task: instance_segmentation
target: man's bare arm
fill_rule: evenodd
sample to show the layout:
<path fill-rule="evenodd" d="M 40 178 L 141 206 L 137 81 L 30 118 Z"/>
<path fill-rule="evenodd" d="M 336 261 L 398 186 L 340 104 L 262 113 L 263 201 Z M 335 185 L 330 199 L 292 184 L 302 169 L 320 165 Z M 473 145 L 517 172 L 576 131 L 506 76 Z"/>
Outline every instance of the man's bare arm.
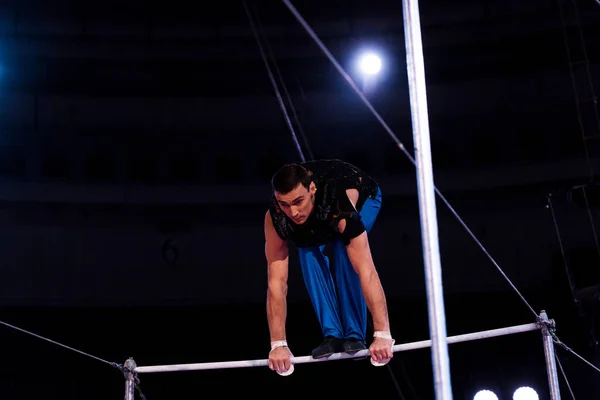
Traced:
<path fill-rule="evenodd" d="M 346 249 L 348 256 L 353 267 L 359 277 L 364 298 L 373 318 L 374 331 L 390 331 L 386 297 L 373 261 L 370 249 L 367 232 L 364 232 L 357 237 L 352 239 Z M 355 188 L 345 191 L 355 208 L 358 200 L 358 192 Z M 340 232 L 344 232 L 346 220 L 341 220 L 338 228 Z"/>
<path fill-rule="evenodd" d="M 347 247 L 347 251 L 350 261 L 359 277 L 364 298 L 373 318 L 374 331 L 390 331 L 388 315 L 387 304 L 383 288 L 373 261 L 366 232 L 363 232 L 361 235 L 351 240 Z"/>
<path fill-rule="evenodd" d="M 268 267 L 267 315 L 271 341 L 275 341 L 286 340 L 285 326 L 287 311 L 287 303 L 286 298 L 287 294 L 288 266 L 289 261 L 287 244 L 279 237 L 274 228 L 272 222 L 269 211 L 266 212 L 264 224 L 265 244 L 265 251 Z"/>

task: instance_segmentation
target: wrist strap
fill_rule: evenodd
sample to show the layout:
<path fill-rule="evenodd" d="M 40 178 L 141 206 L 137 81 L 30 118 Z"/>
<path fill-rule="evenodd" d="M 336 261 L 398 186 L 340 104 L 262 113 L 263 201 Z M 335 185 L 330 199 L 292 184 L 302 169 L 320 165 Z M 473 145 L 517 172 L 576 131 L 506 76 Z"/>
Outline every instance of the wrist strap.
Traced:
<path fill-rule="evenodd" d="M 390 332 L 388 331 L 375 331 L 373 335 L 374 338 L 380 338 L 393 340 L 393 339 Z"/>
<path fill-rule="evenodd" d="M 282 347 L 288 347 L 287 341 L 283 340 L 281 341 L 275 341 L 271 342 L 271 351 L 272 351 L 277 348 Z"/>

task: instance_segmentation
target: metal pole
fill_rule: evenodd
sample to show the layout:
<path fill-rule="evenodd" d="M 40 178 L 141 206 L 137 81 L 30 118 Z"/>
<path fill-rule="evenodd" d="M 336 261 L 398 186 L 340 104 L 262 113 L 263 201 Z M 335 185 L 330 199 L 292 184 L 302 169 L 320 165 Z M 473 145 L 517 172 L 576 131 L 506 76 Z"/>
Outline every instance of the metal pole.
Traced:
<path fill-rule="evenodd" d="M 135 400 L 135 373 L 136 375 L 135 369 L 137 366 L 135 362 L 131 357 L 125 362 L 124 367 L 126 368 L 125 399 L 126 400 Z"/>
<path fill-rule="evenodd" d="M 547 371 L 549 385 L 550 397 L 551 400 L 560 400 L 560 393 L 557 368 L 556 364 L 555 351 L 552 333 L 555 326 L 554 321 L 549 321 L 546 312 L 542 310 L 540 316 L 540 321 L 542 324 L 542 332 L 544 349 Z"/>
<path fill-rule="evenodd" d="M 438 233 L 434 184 L 429 130 L 425 72 L 420 23 L 418 0 L 403 0 L 403 8 L 407 67 L 414 141 L 417 169 L 419 203 L 428 306 L 430 334 L 432 342 L 432 364 L 434 376 L 435 394 L 437 400 L 452 400 L 452 390 L 450 374 L 450 367 L 446 334 L 446 328 L 441 265 L 439 250 Z"/>

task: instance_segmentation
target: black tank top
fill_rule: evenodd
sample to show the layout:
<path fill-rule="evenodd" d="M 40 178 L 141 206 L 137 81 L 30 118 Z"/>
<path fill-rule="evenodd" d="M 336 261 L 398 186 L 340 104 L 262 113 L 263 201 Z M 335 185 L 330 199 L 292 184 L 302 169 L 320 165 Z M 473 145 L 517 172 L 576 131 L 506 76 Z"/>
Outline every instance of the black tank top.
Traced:
<path fill-rule="evenodd" d="M 378 190 L 378 183 L 358 168 L 348 163 L 338 160 L 320 160 L 301 163 L 308 171 L 317 188 L 314 208 L 306 223 L 300 226 L 296 224 L 285 215 L 273 195 L 269 209 L 275 230 L 282 240 L 293 242 L 298 247 L 305 247 L 323 245 L 331 242 L 338 237 L 337 224 L 343 215 L 355 211 L 346 194 L 346 189 L 358 189 L 359 195 L 356 211 L 360 211 L 367 198 L 374 198 Z"/>

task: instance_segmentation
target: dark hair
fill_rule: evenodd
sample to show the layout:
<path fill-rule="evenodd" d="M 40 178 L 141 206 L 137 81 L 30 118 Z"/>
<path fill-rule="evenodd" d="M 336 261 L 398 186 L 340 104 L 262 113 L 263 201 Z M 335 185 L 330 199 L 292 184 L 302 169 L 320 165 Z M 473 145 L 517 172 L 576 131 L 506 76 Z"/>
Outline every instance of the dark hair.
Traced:
<path fill-rule="evenodd" d="M 311 182 L 311 178 L 307 170 L 302 166 L 298 164 L 286 164 L 274 173 L 271 182 L 272 188 L 274 192 L 278 192 L 282 194 L 286 194 L 290 192 L 298 186 L 298 184 L 301 184 L 308 189 Z"/>

